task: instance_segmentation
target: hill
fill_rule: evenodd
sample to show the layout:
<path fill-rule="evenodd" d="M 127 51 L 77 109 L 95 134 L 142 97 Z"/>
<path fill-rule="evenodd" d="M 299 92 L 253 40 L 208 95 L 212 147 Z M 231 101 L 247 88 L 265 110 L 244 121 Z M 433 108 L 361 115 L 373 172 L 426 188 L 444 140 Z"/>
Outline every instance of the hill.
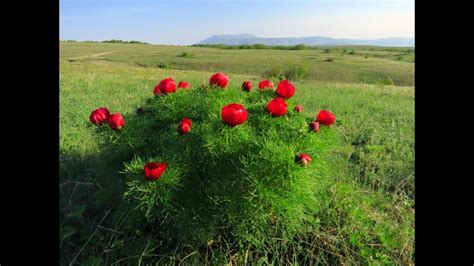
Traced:
<path fill-rule="evenodd" d="M 368 45 L 383 46 L 406 47 L 414 47 L 414 38 L 398 38 L 364 39 L 339 39 L 321 36 L 305 37 L 296 37 L 264 38 L 249 34 L 240 34 L 238 35 L 214 35 L 206 39 L 199 42 L 198 44 L 214 44 L 237 45 L 255 44 L 276 45 L 298 45 L 296 44 L 315 45 L 331 46 L 342 45 Z"/>

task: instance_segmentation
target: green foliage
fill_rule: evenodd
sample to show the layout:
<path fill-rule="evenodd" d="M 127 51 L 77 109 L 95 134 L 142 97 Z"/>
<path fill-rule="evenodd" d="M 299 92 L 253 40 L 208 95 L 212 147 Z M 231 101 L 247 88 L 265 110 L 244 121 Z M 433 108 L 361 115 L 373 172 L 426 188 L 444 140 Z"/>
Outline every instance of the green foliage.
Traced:
<path fill-rule="evenodd" d="M 266 47 L 266 45 L 262 44 L 255 44 L 251 46 L 253 49 L 265 49 Z"/>
<path fill-rule="evenodd" d="M 292 45 L 267 45 L 263 44 L 241 45 L 236 45 L 214 44 L 193 44 L 192 47 L 207 47 L 211 48 L 228 49 L 262 49 L 283 50 L 315 50 L 318 48 L 315 46 L 309 46 L 304 44 Z"/>
<path fill-rule="evenodd" d="M 301 65 L 291 64 L 293 65 L 289 65 L 284 68 L 278 65 L 274 66 L 267 70 L 262 73 L 262 77 L 265 78 L 275 78 L 279 80 L 288 79 L 286 80 L 295 81 L 299 81 L 305 79 L 308 75 L 309 71 L 309 67 L 305 65 Z"/>
<path fill-rule="evenodd" d="M 299 81 L 304 79 L 308 76 L 309 70 L 308 71 L 308 66 L 296 65 L 290 65 L 287 69 L 283 71 L 283 77 L 288 80 L 293 81 Z"/>
<path fill-rule="evenodd" d="M 178 55 L 178 57 L 193 58 L 195 57 L 195 55 L 191 53 L 185 52 L 182 53 Z"/>
<path fill-rule="evenodd" d="M 161 69 L 168 69 L 171 67 L 166 63 L 158 63 L 156 66 Z"/>
<path fill-rule="evenodd" d="M 126 127 L 120 132 L 98 129 L 103 138 L 112 138 L 105 150 L 116 153 L 134 155 L 125 165 L 127 188 L 125 195 L 137 209 L 141 210 L 149 223 L 158 224 L 169 229 L 169 234 L 175 235 L 181 245 L 201 246 L 214 239 L 220 239 L 236 246 L 250 246 L 257 252 L 264 253 L 269 235 L 279 237 L 291 247 L 291 240 L 298 235 L 305 233 L 321 203 L 319 196 L 327 186 L 329 176 L 325 161 L 327 154 L 337 141 L 332 129 L 325 127 L 317 134 L 308 130 L 309 119 L 293 111 L 294 104 L 289 100 L 289 111 L 286 116 L 274 118 L 266 110 L 266 103 L 275 96 L 273 91 L 245 93 L 239 91 L 212 89 L 205 86 L 190 90 L 180 90 L 176 93 L 148 100 L 144 107 L 147 111 L 141 116 L 135 115 L 126 117 Z M 242 126 L 230 127 L 220 120 L 221 107 L 233 102 L 243 103 L 249 113 L 248 119 Z M 150 161 L 166 162 L 168 166 L 160 180 L 155 182 L 146 181 L 143 176 L 143 166 Z M 190 134 L 181 135 L 176 132 L 177 123 L 185 116 L 194 121 Z M 303 151 L 314 158 L 310 166 L 305 167 L 295 162 L 295 156 Z"/>
<path fill-rule="evenodd" d="M 149 43 L 132 40 L 132 41 L 117 40 L 113 39 L 111 40 L 106 40 L 101 42 L 104 43 L 116 43 L 133 44 L 147 44 Z"/>
<path fill-rule="evenodd" d="M 388 85 L 347 84 L 351 82 L 376 84 L 385 79 L 387 84 L 408 84 L 413 76 L 403 74 L 402 68 L 412 67 L 413 52 L 403 56 L 403 61 L 394 61 L 395 55 L 408 48 L 388 48 L 366 47 L 356 49 L 362 52 L 352 56 L 338 57 L 338 53 L 330 53 L 336 60 L 330 64 L 316 59 L 310 69 L 318 69 L 317 84 L 311 77 L 297 84 L 297 92 L 289 103 L 289 119 L 295 103 L 303 105 L 303 114 L 310 120 L 321 109 L 330 109 L 337 115 L 336 125 L 324 136 L 342 144 L 333 145 L 317 159 L 311 167 L 303 169 L 318 180 L 318 203 L 311 222 L 306 224 L 306 230 L 288 241 L 283 241 L 278 234 L 248 237 L 259 249 L 226 242 L 234 231 L 225 226 L 217 230 L 222 238 L 214 238 L 203 245 L 181 245 L 197 241 L 178 238 L 176 225 L 169 226 L 169 217 L 156 223 L 153 217 L 146 219 L 146 205 L 138 206 L 132 195 L 141 196 L 136 191 L 123 198 L 131 180 L 145 184 L 139 165 L 147 159 L 163 160 L 167 153 L 154 150 L 142 157 L 137 146 L 113 144 L 126 132 L 111 132 L 107 125 L 99 129 L 89 123 L 88 117 L 92 109 L 105 105 L 113 112 L 125 114 L 126 128 L 137 122 L 146 120 L 148 108 L 140 119 L 134 115 L 137 108 L 152 96 L 152 87 L 163 77 L 172 76 L 177 80 L 185 80 L 197 87 L 201 84 L 207 84 L 211 73 L 206 69 L 210 66 L 228 71 L 231 80 L 227 93 L 235 96 L 223 96 L 242 100 L 241 81 L 249 78 L 255 85 L 258 80 L 256 74 L 272 65 L 285 66 L 318 54 L 325 58 L 323 49 L 314 51 L 238 50 L 229 51 L 204 48 L 145 45 L 119 52 L 128 44 L 79 43 L 61 43 L 60 89 L 60 235 L 60 265 L 68 265 L 77 254 L 75 264 L 94 265 L 222 265 L 292 264 L 297 265 L 409 265 L 414 263 L 414 121 L 414 88 Z M 196 217 L 195 221 L 204 221 L 196 234 L 205 239 L 215 226 L 215 218 Z M 200 59 L 175 58 L 181 52 L 193 52 Z M 136 161 L 134 173 L 121 174 L 124 170 L 123 161 L 132 166 Z M 159 62 L 165 62 L 177 70 L 155 68 Z M 100 63 L 91 55 L 112 52 L 101 56 Z M 167 202 L 169 194 L 155 197 Z M 312 169 L 321 169 L 321 179 Z M 261 95 L 253 90 L 247 96 Z M 165 131 L 160 127 L 154 127 L 149 130 Z M 185 224 L 194 226 L 192 218 Z M 369 54 L 369 59 L 363 60 L 364 53 Z M 269 121 L 280 121 L 285 119 L 274 118 Z M 280 230 L 269 226 L 266 230 Z M 145 67 L 137 67 L 138 62 Z M 169 126 L 171 132 L 175 125 Z"/>
<path fill-rule="evenodd" d="M 294 46 L 294 50 L 303 50 L 308 49 L 306 45 L 303 44 L 299 44 Z"/>
<path fill-rule="evenodd" d="M 261 76 L 264 78 L 276 78 L 279 80 L 283 80 L 284 78 L 283 74 L 283 70 L 281 66 L 277 65 L 273 66 L 269 69 L 263 72 Z"/>
<path fill-rule="evenodd" d="M 160 64 L 166 64 L 166 69 L 187 70 L 206 72 L 217 71 L 228 73 L 244 75 L 248 78 L 253 78 L 276 65 L 285 68 L 291 65 L 308 65 L 308 74 L 304 81 L 355 83 L 367 83 L 378 84 L 377 80 L 385 79 L 388 74 L 396 86 L 412 86 L 414 82 L 413 53 L 402 56 L 402 60 L 397 60 L 396 56 L 401 52 L 405 52 L 406 48 L 366 47 L 346 47 L 358 51 L 353 55 L 341 54 L 340 48 L 330 47 L 293 51 L 286 47 L 282 49 L 241 49 L 237 46 L 230 49 L 225 49 L 206 47 L 169 46 L 161 45 L 141 45 L 139 48 L 131 44 L 96 43 L 92 44 L 61 42 L 61 53 L 64 60 L 72 59 L 83 60 L 87 57 L 92 60 L 97 60 L 123 63 L 153 68 Z M 330 65 L 323 61 L 327 57 L 334 57 L 334 62 Z M 195 55 L 195 57 L 180 57 L 184 53 Z M 368 54 L 369 58 L 364 61 L 364 53 Z M 324 52 L 324 49 L 330 49 L 330 55 Z M 335 49 L 340 49 L 337 53 Z"/>

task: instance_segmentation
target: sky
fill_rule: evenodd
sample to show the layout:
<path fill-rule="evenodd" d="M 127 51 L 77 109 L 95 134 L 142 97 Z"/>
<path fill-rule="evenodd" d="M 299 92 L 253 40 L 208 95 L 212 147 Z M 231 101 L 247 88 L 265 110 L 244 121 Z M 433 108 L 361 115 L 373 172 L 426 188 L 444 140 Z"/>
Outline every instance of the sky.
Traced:
<path fill-rule="evenodd" d="M 60 40 L 99 41 L 112 39 L 135 40 L 156 44 L 190 45 L 217 34 L 251 34 L 261 37 L 290 37 L 323 36 L 337 38 L 366 39 L 397 37 L 414 37 L 414 0 L 244 0 L 103 0 L 60 0 Z"/>

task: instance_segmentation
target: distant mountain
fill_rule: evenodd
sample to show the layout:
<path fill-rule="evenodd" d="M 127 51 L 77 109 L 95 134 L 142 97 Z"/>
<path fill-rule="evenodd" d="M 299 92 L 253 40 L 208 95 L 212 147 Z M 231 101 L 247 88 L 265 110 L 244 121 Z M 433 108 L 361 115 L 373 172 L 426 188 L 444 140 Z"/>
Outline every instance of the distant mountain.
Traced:
<path fill-rule="evenodd" d="M 299 44 L 324 46 L 343 45 L 363 45 L 386 46 L 409 47 L 414 47 L 414 38 L 392 38 L 370 39 L 339 39 L 319 36 L 309 37 L 300 37 L 278 38 L 265 38 L 259 37 L 249 34 L 241 34 L 239 35 L 214 35 L 206 39 L 199 42 L 198 44 L 215 44 L 236 45 L 253 44 L 278 45 L 295 45 Z"/>

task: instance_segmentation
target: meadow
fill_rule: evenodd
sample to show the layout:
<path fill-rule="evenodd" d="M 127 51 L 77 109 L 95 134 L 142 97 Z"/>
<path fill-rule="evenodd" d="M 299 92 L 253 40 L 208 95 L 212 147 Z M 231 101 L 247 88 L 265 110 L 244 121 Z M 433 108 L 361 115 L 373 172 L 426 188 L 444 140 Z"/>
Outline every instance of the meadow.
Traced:
<path fill-rule="evenodd" d="M 60 47 L 60 233 L 61 264 L 107 265 L 126 264 L 270 264 L 414 264 L 414 51 L 398 48 L 346 47 L 324 47 L 315 50 L 225 49 L 216 48 L 130 44 L 61 42 Z M 328 165 L 332 173 L 314 223 L 305 236 L 295 240 L 296 250 L 268 250 L 266 256 L 253 254 L 251 249 L 241 248 L 210 239 L 207 246 L 182 246 L 165 233 L 157 235 L 124 200 L 123 161 L 120 156 L 104 153 L 100 144 L 108 139 L 96 139 L 95 128 L 89 121 L 89 113 L 99 106 L 106 106 L 113 112 L 131 114 L 149 98 L 153 96 L 153 88 L 161 79 L 171 76 L 177 81 L 185 80 L 194 86 L 207 84 L 212 73 L 218 71 L 228 73 L 230 80 L 229 90 L 240 94 L 242 81 L 248 79 L 256 85 L 264 73 L 276 66 L 300 65 L 308 69 L 307 77 L 294 82 L 297 89 L 294 99 L 303 106 L 304 114 L 314 117 L 320 109 L 328 109 L 337 115 L 335 130 L 340 144 L 329 153 Z"/>
<path fill-rule="evenodd" d="M 88 55 L 98 55 L 103 60 L 114 62 L 124 62 L 138 66 L 167 69 L 215 72 L 219 71 L 227 73 L 258 76 L 276 67 L 300 66 L 307 69 L 308 74 L 305 81 L 319 81 L 328 82 L 374 84 L 405 86 L 414 86 L 414 50 L 409 48 L 386 48 L 347 46 L 334 48 L 324 47 L 314 50 L 297 50 L 249 49 L 221 49 L 202 47 L 169 46 L 132 44 L 63 43 L 61 56 L 65 60 L 79 60 Z"/>

